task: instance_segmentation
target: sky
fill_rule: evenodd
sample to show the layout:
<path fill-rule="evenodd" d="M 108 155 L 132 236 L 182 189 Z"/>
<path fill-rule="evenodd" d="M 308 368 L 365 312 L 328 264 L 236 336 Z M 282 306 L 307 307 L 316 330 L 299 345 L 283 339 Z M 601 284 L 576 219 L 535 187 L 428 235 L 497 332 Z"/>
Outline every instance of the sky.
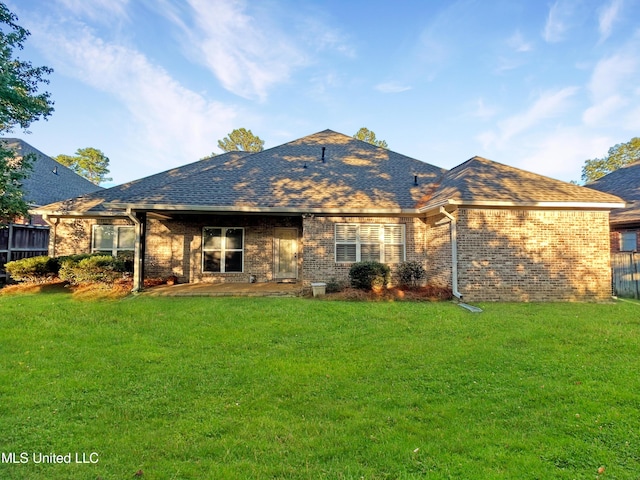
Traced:
<path fill-rule="evenodd" d="M 110 159 L 111 186 L 192 162 L 220 150 L 216 143 L 237 128 L 248 128 L 270 148 L 327 129 L 353 136 L 362 126 L 371 130 L 394 151 L 448 169 L 476 155 L 565 181 L 579 180 L 584 160 L 603 157 L 611 146 L 640 135 L 640 0 L 462 0 L 458 1 L 372 0 L 4 0 L 31 34 L 18 57 L 55 69 L 44 89 L 50 92 L 56 109 L 48 120 L 33 122 L 27 134 L 19 130 L 12 133 L 50 156 L 74 154 L 78 148 L 97 147 Z"/>

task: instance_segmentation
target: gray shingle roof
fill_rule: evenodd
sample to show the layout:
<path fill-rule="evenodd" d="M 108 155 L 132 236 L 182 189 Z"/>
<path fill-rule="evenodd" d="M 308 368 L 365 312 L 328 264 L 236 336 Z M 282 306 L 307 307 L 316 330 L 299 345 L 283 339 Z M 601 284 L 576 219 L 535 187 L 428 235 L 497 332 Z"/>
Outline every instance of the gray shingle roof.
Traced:
<path fill-rule="evenodd" d="M 560 202 L 621 203 L 617 197 L 552 179 L 476 157 L 449 171 L 330 130 L 326 130 L 258 153 L 233 152 L 196 162 L 132 182 L 78 198 L 43 207 L 47 212 L 70 213 L 85 212 L 90 215 L 100 215 L 130 207 L 146 210 L 307 211 L 417 211 L 450 200 L 462 202 L 509 202 L 526 205 L 542 202 Z"/>
<path fill-rule="evenodd" d="M 2 138 L 0 140 L 20 157 L 30 154 L 34 156 L 33 168 L 30 176 L 23 181 L 23 188 L 25 200 L 32 205 L 44 205 L 81 195 L 87 193 L 102 190 L 102 187 L 97 186 L 20 139 L 14 138 Z"/>
<path fill-rule="evenodd" d="M 425 199 L 426 204 L 437 204 L 450 200 L 460 203 L 478 204 L 485 203 L 509 203 L 527 205 L 533 205 L 543 203 L 621 203 L 620 199 L 612 195 L 595 191 L 482 158 L 476 156 L 447 172 L 443 177 L 438 187 L 429 198 Z"/>
<path fill-rule="evenodd" d="M 610 218 L 612 224 L 617 224 L 640 223 L 640 161 L 637 161 L 614 171 L 603 177 L 586 185 L 588 188 L 617 195 L 622 198 L 627 202 L 627 208 L 612 210 Z"/>

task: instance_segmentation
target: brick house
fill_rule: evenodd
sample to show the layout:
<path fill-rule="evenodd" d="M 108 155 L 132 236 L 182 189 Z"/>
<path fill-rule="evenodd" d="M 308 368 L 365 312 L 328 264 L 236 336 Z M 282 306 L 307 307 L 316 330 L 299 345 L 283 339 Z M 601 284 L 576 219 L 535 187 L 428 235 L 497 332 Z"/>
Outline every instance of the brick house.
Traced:
<path fill-rule="evenodd" d="M 403 261 L 421 261 L 428 273 L 430 283 L 451 286 L 457 296 L 473 301 L 600 300 L 610 296 L 609 210 L 623 206 L 619 197 L 559 181 L 476 157 L 449 171 L 329 130 L 324 131 L 257 153 L 233 152 L 209 158 L 132 182 L 38 209 L 52 226 L 50 254 L 59 255 L 92 251 L 117 252 L 135 248 L 134 288 L 139 288 L 143 278 L 174 275 L 182 282 L 243 282 L 296 281 L 308 285 L 312 282 L 346 278 L 351 264 L 361 260 L 378 260 L 394 267 Z"/>
<path fill-rule="evenodd" d="M 596 190 L 613 194 L 623 198 L 627 204 L 625 208 L 613 210 L 610 216 L 611 234 L 611 253 L 630 252 L 638 252 L 640 244 L 640 159 L 607 175 L 585 186 Z"/>

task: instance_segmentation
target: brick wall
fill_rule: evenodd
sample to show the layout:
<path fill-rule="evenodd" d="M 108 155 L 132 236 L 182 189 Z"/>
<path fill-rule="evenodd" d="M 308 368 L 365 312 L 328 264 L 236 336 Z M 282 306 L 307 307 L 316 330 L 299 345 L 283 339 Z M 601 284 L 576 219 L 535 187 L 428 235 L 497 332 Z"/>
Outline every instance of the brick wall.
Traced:
<path fill-rule="evenodd" d="M 49 242 L 49 255 L 54 256 L 61 256 L 86 253 L 91 253 L 91 244 L 92 226 L 98 224 L 121 225 L 132 225 L 132 222 L 125 219 L 113 219 L 109 218 L 95 219 L 77 219 L 63 218 L 59 220 L 58 224 L 50 229 Z"/>
<path fill-rule="evenodd" d="M 635 251 L 640 251 L 640 228 L 622 228 L 618 230 L 612 230 L 610 233 L 610 244 L 612 253 L 621 253 L 622 239 L 621 237 L 623 232 L 635 233 L 636 240 Z"/>
<path fill-rule="evenodd" d="M 309 216 L 303 220 L 303 278 L 306 285 L 312 282 L 325 282 L 331 280 L 348 281 L 348 273 L 353 263 L 335 263 L 335 223 L 390 224 L 405 224 L 406 246 L 406 261 L 418 261 L 426 265 L 429 257 L 426 249 L 427 227 L 421 219 L 409 217 L 336 217 Z"/>
<path fill-rule="evenodd" d="M 443 215 L 431 216 L 426 218 L 426 223 L 428 227 L 426 231 L 427 237 L 427 246 L 428 258 L 426 267 L 428 282 L 433 285 L 445 287 L 451 287 L 452 257 L 450 227 L 449 223 L 435 225 L 439 220 L 443 219 Z M 454 211 L 453 216 L 458 215 Z"/>
<path fill-rule="evenodd" d="M 611 283 L 608 212 L 586 211 L 539 211 L 496 209 L 463 209 L 458 210 L 458 261 L 459 289 L 467 301 L 590 301 L 610 298 Z"/>

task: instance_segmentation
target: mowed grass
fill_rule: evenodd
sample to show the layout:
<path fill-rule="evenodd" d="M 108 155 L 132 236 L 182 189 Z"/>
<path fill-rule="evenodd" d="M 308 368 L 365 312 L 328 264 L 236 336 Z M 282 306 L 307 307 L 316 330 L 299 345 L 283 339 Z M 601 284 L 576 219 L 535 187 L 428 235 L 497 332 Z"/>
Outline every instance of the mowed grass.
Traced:
<path fill-rule="evenodd" d="M 63 293 L 0 297 L 0 452 L 28 453 L 28 464 L 0 463 L 1 479 L 77 479 L 326 478 L 407 479 L 411 478 L 638 479 L 640 475 L 640 304 L 627 302 L 611 304 L 486 304 L 482 314 L 473 314 L 451 303 L 372 303 L 263 298 L 136 298 L 117 301 L 80 302 Z M 35 464 L 31 454 L 84 454 L 98 453 L 98 463 Z"/>

